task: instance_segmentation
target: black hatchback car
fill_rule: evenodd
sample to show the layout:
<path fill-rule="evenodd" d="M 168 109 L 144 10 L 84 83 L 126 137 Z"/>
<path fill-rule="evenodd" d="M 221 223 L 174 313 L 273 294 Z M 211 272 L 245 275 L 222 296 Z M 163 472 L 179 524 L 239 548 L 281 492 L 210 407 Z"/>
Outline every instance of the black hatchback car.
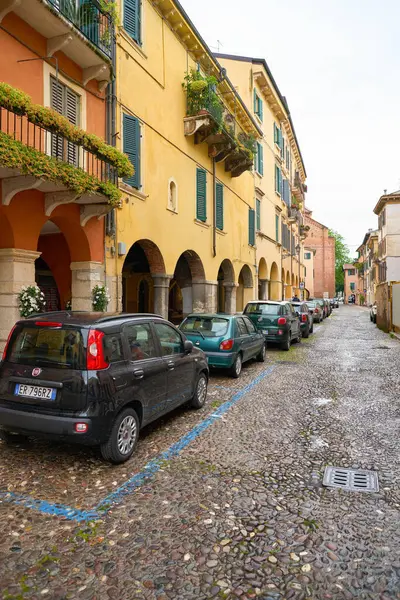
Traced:
<path fill-rule="evenodd" d="M 293 306 L 300 321 L 300 325 L 302 333 L 303 338 L 308 338 L 313 332 L 314 319 L 313 318 L 313 311 L 309 309 L 309 308 L 306 302 L 296 302 L 292 301 L 292 306 Z"/>
<path fill-rule="evenodd" d="M 183 403 L 190 402 L 194 408 L 201 408 L 206 402 L 209 371 L 206 357 L 171 324 L 158 316 L 147 314 L 114 314 L 67 312 L 52 312 L 17 322 L 10 334 L 0 365 L 0 434 L 5 441 L 12 441 L 14 432 L 24 435 L 47 436 L 100 446 L 103 458 L 114 463 L 124 462 L 132 455 L 142 427 Z"/>

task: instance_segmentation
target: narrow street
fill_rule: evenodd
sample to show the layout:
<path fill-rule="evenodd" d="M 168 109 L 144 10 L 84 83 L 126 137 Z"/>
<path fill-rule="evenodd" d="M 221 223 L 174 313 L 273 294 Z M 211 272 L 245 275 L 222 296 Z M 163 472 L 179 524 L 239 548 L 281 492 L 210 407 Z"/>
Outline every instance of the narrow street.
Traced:
<path fill-rule="evenodd" d="M 201 412 L 180 409 L 143 431 L 137 452 L 127 464 L 116 467 L 103 463 L 97 451 L 39 441 L 9 447 L 0 442 L 1 522 L 0 569 L 2 597 L 8 600 L 41 598 L 94 600 L 260 598 L 265 600 L 338 599 L 400 599 L 400 471 L 398 426 L 400 415 L 400 342 L 379 331 L 369 320 L 369 310 L 356 306 L 341 306 L 322 324 L 315 327 L 315 334 L 288 352 L 268 348 L 267 363 L 248 363 L 238 381 L 219 373 L 211 377 L 207 407 Z M 322 479 L 326 465 L 374 470 L 379 474 L 379 493 L 350 492 L 322 487 Z"/>

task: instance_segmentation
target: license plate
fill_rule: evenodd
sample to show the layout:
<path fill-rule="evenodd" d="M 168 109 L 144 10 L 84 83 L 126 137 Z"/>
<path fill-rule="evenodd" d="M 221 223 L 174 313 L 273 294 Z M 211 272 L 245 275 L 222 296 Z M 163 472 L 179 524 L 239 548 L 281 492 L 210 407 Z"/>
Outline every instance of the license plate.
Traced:
<path fill-rule="evenodd" d="M 268 335 L 268 330 L 264 330 L 264 328 L 262 331 L 264 335 Z"/>
<path fill-rule="evenodd" d="M 52 388 L 26 384 L 16 384 L 14 395 L 38 399 L 52 400 L 56 400 L 56 389 Z"/>

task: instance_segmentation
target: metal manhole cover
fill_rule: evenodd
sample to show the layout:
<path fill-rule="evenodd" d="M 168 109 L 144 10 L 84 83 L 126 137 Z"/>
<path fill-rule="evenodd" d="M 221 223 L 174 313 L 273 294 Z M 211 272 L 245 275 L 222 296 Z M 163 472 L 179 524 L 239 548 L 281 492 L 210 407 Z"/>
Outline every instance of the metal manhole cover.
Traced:
<path fill-rule="evenodd" d="M 378 475 L 375 471 L 359 470 L 336 467 L 328 466 L 325 470 L 323 481 L 324 486 L 344 489 L 350 491 L 375 492 L 379 491 Z"/>

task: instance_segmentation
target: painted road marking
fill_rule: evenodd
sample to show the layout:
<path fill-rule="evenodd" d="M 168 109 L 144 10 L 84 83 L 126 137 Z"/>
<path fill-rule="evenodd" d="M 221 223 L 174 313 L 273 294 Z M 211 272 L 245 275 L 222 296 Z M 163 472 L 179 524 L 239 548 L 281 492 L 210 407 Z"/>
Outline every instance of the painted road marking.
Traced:
<path fill-rule="evenodd" d="M 167 462 L 178 456 L 187 446 L 227 412 L 233 406 L 264 379 L 272 373 L 276 366 L 272 365 L 267 368 L 250 383 L 234 394 L 232 398 L 221 405 L 208 417 L 197 425 L 179 440 L 146 464 L 141 471 L 136 474 L 117 489 L 105 497 L 92 509 L 82 510 L 58 503 L 53 503 L 43 500 L 39 500 L 28 496 L 6 491 L 0 492 L 0 502 L 7 502 L 35 510 L 44 514 L 56 516 L 80 522 L 98 519 L 102 517 L 125 498 L 151 479 Z"/>

